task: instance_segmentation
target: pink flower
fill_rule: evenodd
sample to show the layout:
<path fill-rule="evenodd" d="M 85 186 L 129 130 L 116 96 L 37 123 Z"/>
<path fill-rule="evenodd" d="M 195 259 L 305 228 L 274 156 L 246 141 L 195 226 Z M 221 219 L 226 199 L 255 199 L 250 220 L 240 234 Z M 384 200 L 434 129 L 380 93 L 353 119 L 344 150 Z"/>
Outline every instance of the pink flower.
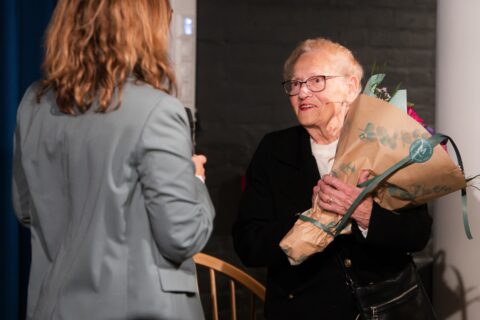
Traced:
<path fill-rule="evenodd" d="M 431 135 L 435 134 L 435 132 L 433 128 L 429 126 L 426 125 L 424 121 L 415 111 L 413 107 L 413 104 L 408 104 L 407 107 L 407 114 L 415 120 L 425 128 Z M 447 151 L 446 143 L 441 143 L 442 148 L 446 151 Z"/>
<path fill-rule="evenodd" d="M 413 106 L 409 105 L 407 107 L 407 114 L 423 126 L 425 126 L 424 120 L 414 111 Z"/>

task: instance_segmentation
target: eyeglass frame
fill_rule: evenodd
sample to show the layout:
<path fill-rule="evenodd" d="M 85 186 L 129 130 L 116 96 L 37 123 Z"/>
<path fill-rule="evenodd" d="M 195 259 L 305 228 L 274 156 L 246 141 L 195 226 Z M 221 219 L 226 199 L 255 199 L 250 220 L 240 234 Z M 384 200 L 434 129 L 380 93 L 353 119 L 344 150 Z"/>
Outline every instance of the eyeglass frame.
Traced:
<path fill-rule="evenodd" d="M 304 83 L 309 91 L 314 92 L 321 92 L 325 90 L 326 86 L 326 81 L 333 78 L 344 77 L 346 77 L 343 75 L 317 75 L 310 77 L 303 81 L 297 80 L 286 80 L 282 82 L 282 85 L 286 94 L 289 96 L 295 96 L 299 94 L 302 88 L 302 87 Z M 314 78 L 323 78 L 324 80 L 324 87 L 320 90 L 313 90 L 309 87 L 308 82 L 310 80 Z M 292 94 L 289 93 L 285 87 L 286 82 L 287 83 L 291 83 L 294 82 L 301 84 L 299 88 L 298 93 Z"/>

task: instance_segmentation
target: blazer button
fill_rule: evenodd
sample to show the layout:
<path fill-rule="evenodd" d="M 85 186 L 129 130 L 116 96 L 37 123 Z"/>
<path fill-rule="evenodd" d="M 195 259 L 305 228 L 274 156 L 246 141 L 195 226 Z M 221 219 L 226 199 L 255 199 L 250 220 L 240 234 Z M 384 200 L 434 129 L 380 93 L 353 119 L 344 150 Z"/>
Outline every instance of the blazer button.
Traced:
<path fill-rule="evenodd" d="M 350 268 L 352 266 L 352 262 L 349 258 L 345 258 L 347 259 L 344 259 L 344 265 L 346 268 Z"/>
<path fill-rule="evenodd" d="M 290 293 L 288 296 L 288 299 L 291 300 L 294 298 L 294 295 Z"/>

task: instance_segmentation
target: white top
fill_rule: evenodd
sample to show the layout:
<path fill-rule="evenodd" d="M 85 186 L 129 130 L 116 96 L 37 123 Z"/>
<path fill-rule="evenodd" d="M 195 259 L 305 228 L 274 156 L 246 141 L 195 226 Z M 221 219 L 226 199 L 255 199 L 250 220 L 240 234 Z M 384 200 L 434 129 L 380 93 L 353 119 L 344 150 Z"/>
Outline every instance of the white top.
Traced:
<path fill-rule="evenodd" d="M 329 174 L 332 168 L 335 157 L 336 150 L 338 143 L 338 139 L 330 144 L 318 144 L 310 137 L 310 142 L 313 156 L 314 156 L 316 161 L 319 172 L 322 178 L 325 174 Z"/>

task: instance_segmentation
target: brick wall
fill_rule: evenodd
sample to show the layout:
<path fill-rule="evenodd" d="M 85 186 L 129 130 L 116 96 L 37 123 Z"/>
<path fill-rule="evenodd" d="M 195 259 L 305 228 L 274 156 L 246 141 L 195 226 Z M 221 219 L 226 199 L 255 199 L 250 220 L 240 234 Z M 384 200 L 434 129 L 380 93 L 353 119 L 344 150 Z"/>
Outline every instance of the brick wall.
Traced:
<path fill-rule="evenodd" d="M 230 236 L 230 228 L 235 217 L 241 192 L 240 180 L 259 141 L 265 133 L 297 124 L 281 86 L 283 62 L 298 42 L 304 39 L 321 36 L 340 42 L 352 50 L 364 67 L 367 78 L 374 63 L 380 64 L 387 63 L 385 84 L 393 88 L 399 83 L 409 91 L 408 100 L 414 102 L 418 113 L 430 124 L 434 123 L 435 87 L 435 44 L 436 0 L 431 0 L 202 0 L 198 2 L 197 83 L 197 105 L 200 128 L 198 135 L 198 151 L 208 155 L 207 172 L 207 182 L 217 213 L 214 235 L 205 250 L 240 266 L 239 260 L 233 253 Z M 262 270 L 248 270 L 263 280 L 264 274 Z"/>

